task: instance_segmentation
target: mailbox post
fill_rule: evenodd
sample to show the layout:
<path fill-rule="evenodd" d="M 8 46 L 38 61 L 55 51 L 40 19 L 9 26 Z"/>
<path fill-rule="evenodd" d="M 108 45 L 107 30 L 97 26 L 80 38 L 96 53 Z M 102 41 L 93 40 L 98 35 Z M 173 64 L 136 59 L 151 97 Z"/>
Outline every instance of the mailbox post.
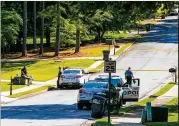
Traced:
<path fill-rule="evenodd" d="M 11 75 L 11 79 L 10 90 L 10 95 L 12 95 L 12 82 L 13 84 L 12 80 L 13 82 L 12 77 Z"/>
<path fill-rule="evenodd" d="M 114 56 L 115 54 L 115 47 L 116 43 L 115 39 L 106 39 L 106 44 L 108 44 L 109 46 L 109 51 L 110 49 L 110 45 L 115 45 L 114 46 Z"/>
<path fill-rule="evenodd" d="M 177 83 L 177 67 L 173 68 L 170 68 L 169 71 L 171 73 L 175 76 L 174 78 L 174 82 Z"/>

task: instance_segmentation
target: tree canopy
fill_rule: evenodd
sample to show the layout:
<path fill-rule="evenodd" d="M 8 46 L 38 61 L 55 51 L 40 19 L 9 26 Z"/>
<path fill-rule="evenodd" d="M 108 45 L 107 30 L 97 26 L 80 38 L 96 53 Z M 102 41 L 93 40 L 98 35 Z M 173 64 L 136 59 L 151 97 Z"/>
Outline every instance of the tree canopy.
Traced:
<path fill-rule="evenodd" d="M 41 2 L 37 1 L 35 5 L 36 5 L 35 12 L 37 12 L 36 23 L 36 30 L 37 37 L 40 37 L 42 27 L 44 27 L 44 35 L 43 35 L 46 39 L 46 44 L 49 46 L 54 46 L 54 48 L 74 46 L 76 45 L 76 51 L 74 52 L 79 52 L 80 46 L 81 41 L 87 41 L 92 40 L 100 43 L 105 33 L 111 31 L 115 32 L 120 31 L 130 30 L 131 26 L 135 26 L 139 21 L 150 18 L 154 18 L 161 15 L 163 12 L 167 14 L 173 7 L 175 2 L 155 1 L 149 1 L 151 2 L 143 1 L 134 1 L 136 2 L 128 1 L 60 1 L 59 8 L 59 13 L 57 10 L 57 6 L 58 2 L 52 1 L 44 1 L 44 9 L 41 9 Z M 15 43 L 15 40 L 22 37 L 22 27 L 23 7 L 23 3 L 19 1 L 14 2 L 6 1 L 1 2 L 2 10 L 2 31 L 1 36 L 4 43 Z M 27 1 L 27 37 L 33 37 L 34 25 L 34 5 L 33 1 Z M 56 38 L 57 27 L 59 27 L 59 47 L 54 44 L 50 45 L 51 41 L 55 43 L 57 36 Z M 42 22 L 41 19 L 44 19 L 44 25 L 41 25 Z M 45 44 L 41 43 L 41 47 Z M 58 50 L 57 48 L 53 51 Z"/>

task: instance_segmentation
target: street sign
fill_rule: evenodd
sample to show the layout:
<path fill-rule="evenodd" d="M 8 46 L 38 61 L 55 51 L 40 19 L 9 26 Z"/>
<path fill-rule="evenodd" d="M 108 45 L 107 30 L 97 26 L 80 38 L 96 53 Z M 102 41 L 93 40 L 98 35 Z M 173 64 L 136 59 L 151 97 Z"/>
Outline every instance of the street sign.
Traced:
<path fill-rule="evenodd" d="M 116 61 L 105 61 L 104 64 L 104 72 L 107 73 L 116 73 Z"/>

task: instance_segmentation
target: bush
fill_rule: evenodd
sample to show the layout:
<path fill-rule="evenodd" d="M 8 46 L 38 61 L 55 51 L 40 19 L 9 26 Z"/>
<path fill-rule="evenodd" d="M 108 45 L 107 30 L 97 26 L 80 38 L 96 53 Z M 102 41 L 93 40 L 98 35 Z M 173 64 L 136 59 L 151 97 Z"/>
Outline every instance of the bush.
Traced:
<path fill-rule="evenodd" d="M 105 39 L 106 38 L 117 39 L 121 38 L 125 38 L 129 35 L 125 32 L 121 32 L 117 31 L 114 32 L 111 31 L 107 32 L 104 34 Z"/>

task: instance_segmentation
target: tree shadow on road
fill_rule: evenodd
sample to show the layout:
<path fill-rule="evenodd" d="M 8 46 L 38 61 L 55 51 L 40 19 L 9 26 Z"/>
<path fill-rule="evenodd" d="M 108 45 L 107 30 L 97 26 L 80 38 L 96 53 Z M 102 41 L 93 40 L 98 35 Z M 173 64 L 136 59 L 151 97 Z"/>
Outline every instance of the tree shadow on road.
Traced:
<path fill-rule="evenodd" d="M 137 44 L 138 43 L 149 42 L 166 43 L 174 43 L 178 44 L 178 19 L 165 19 L 167 20 L 163 20 L 161 24 L 158 24 L 154 25 L 154 27 L 146 34 L 141 38 L 143 39 L 138 40 Z"/>
<path fill-rule="evenodd" d="M 76 104 L 44 104 L 40 105 L 34 105 L 16 106 L 2 106 L 1 109 L 1 119 L 25 119 L 42 120 L 61 119 L 88 119 L 90 116 L 90 112 L 86 110 L 79 110 L 76 108 Z"/>

